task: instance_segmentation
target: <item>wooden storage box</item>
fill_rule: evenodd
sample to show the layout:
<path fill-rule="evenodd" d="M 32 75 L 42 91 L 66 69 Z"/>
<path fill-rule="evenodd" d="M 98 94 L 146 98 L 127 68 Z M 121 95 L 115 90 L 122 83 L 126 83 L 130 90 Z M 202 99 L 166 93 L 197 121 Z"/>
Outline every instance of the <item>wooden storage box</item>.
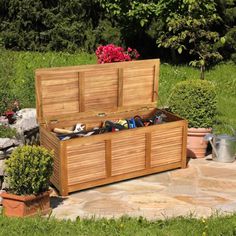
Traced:
<path fill-rule="evenodd" d="M 41 69 L 36 70 L 36 87 L 37 117 L 40 124 L 40 135 L 41 145 L 55 151 L 54 170 L 51 182 L 59 191 L 63 195 L 83 189 L 131 178 L 182 167 L 186 168 L 186 154 L 187 122 L 171 113 L 166 112 L 168 122 L 162 124 L 84 137 L 75 138 L 64 141 L 59 140 L 55 134 L 51 132 L 54 127 L 63 128 L 80 123 L 85 123 L 87 129 L 100 126 L 103 121 L 128 118 L 138 115 L 145 117 L 149 117 L 157 111 L 156 104 L 158 89 L 159 68 L 160 64 L 159 59 L 149 60 L 68 67 Z"/>

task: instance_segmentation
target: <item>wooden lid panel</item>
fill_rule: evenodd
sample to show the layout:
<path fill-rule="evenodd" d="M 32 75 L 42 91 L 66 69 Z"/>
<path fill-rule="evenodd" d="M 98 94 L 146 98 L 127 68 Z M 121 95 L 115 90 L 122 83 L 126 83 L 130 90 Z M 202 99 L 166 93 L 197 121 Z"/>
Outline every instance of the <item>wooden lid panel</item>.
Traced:
<path fill-rule="evenodd" d="M 84 72 L 85 83 L 84 84 L 84 110 L 82 111 L 100 110 L 104 110 L 111 109 L 117 106 L 117 101 L 118 79 L 118 73 L 116 68 L 116 70 L 112 69 L 108 69 L 109 70 L 97 71 L 96 75 L 94 72 Z"/>
<path fill-rule="evenodd" d="M 43 117 L 56 116 L 62 114 L 67 114 L 79 112 L 79 105 L 78 98 L 79 94 L 78 89 L 78 78 L 77 74 L 73 73 L 69 73 L 64 75 L 44 76 L 41 77 L 41 98 L 42 108 L 41 110 Z"/>
<path fill-rule="evenodd" d="M 123 93 L 123 106 L 137 105 L 140 104 L 148 104 L 152 103 L 153 85 L 154 76 L 153 72 L 154 68 L 151 64 L 149 67 L 146 67 L 142 68 L 142 67 L 134 69 L 132 68 L 125 68 L 124 71 Z"/>
<path fill-rule="evenodd" d="M 68 115 L 74 116 L 80 113 L 89 114 L 92 112 L 107 112 L 125 109 L 129 110 L 133 107 L 143 107 L 149 104 L 152 106 L 156 102 L 157 88 L 157 82 L 159 70 L 159 59 L 154 60 L 149 60 L 126 62 L 80 66 L 42 69 L 36 70 L 36 90 L 37 116 L 40 123 L 55 117 L 59 118 Z"/>

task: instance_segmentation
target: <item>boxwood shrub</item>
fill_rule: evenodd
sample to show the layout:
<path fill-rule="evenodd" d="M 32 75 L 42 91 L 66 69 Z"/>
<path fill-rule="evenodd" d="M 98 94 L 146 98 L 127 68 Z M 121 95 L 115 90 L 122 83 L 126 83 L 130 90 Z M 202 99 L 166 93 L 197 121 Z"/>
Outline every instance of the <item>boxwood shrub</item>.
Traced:
<path fill-rule="evenodd" d="M 196 80 L 190 80 L 184 81 L 177 83 L 175 87 L 172 90 L 168 102 L 170 111 L 178 115 L 183 118 L 187 119 L 189 128 L 193 127 L 194 128 L 208 128 L 212 127 L 215 122 L 216 116 L 216 107 L 217 103 L 216 94 L 216 90 L 215 86 L 211 82 L 204 80 L 194 79 Z"/>
<path fill-rule="evenodd" d="M 36 195 L 45 191 L 48 190 L 49 184 L 49 180 L 53 170 L 53 153 L 42 147 L 38 146 L 31 146 L 25 145 L 27 146 L 18 147 L 15 149 L 8 160 L 6 160 L 5 165 L 6 165 L 5 170 L 7 177 L 7 181 L 9 185 L 9 192 L 19 195 L 27 195 L 34 194 Z"/>

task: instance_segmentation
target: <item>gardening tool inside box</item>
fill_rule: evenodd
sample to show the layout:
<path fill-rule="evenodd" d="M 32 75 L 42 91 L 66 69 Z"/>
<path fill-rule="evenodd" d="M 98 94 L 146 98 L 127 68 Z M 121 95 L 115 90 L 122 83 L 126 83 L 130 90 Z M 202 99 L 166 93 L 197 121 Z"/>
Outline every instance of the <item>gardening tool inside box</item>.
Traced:
<path fill-rule="evenodd" d="M 160 64 L 159 59 L 137 61 L 67 67 L 40 69 L 36 70 L 36 89 L 37 115 L 40 126 L 40 137 L 41 145 L 55 152 L 54 169 L 51 181 L 63 196 L 71 192 L 87 188 L 154 173 L 186 166 L 186 154 L 187 122 L 171 113 L 156 108 L 158 89 L 159 68 Z M 61 141 L 54 132 L 54 128 L 68 129 L 79 123 L 85 124 L 87 131 L 100 126 L 107 120 L 129 119 L 137 115 L 143 119 L 152 117 L 157 113 L 162 113 L 166 116 L 163 123 L 150 126 L 105 133 Z"/>

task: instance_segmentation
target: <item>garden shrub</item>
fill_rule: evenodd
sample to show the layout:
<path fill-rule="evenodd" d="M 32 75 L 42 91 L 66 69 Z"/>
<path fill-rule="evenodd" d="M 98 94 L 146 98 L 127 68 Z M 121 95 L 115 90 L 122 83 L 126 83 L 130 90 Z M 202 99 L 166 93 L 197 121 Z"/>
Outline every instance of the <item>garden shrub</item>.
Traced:
<path fill-rule="evenodd" d="M 212 127 L 215 122 L 217 101 L 216 96 L 216 88 L 211 82 L 203 80 L 195 79 L 197 80 L 189 80 L 180 82 L 175 85 L 171 92 L 168 102 L 169 107 L 170 111 L 178 115 L 183 118 L 187 119 L 189 128 L 193 127 L 196 128 L 207 128 Z"/>
<path fill-rule="evenodd" d="M 6 165 L 5 170 L 7 177 L 7 181 L 9 185 L 9 190 L 13 193 L 19 195 L 23 195 L 38 194 L 48 190 L 50 177 L 53 171 L 53 153 L 42 147 L 38 146 L 21 146 L 23 147 L 18 147 L 14 150 L 9 159 L 7 159 L 5 163 Z"/>

